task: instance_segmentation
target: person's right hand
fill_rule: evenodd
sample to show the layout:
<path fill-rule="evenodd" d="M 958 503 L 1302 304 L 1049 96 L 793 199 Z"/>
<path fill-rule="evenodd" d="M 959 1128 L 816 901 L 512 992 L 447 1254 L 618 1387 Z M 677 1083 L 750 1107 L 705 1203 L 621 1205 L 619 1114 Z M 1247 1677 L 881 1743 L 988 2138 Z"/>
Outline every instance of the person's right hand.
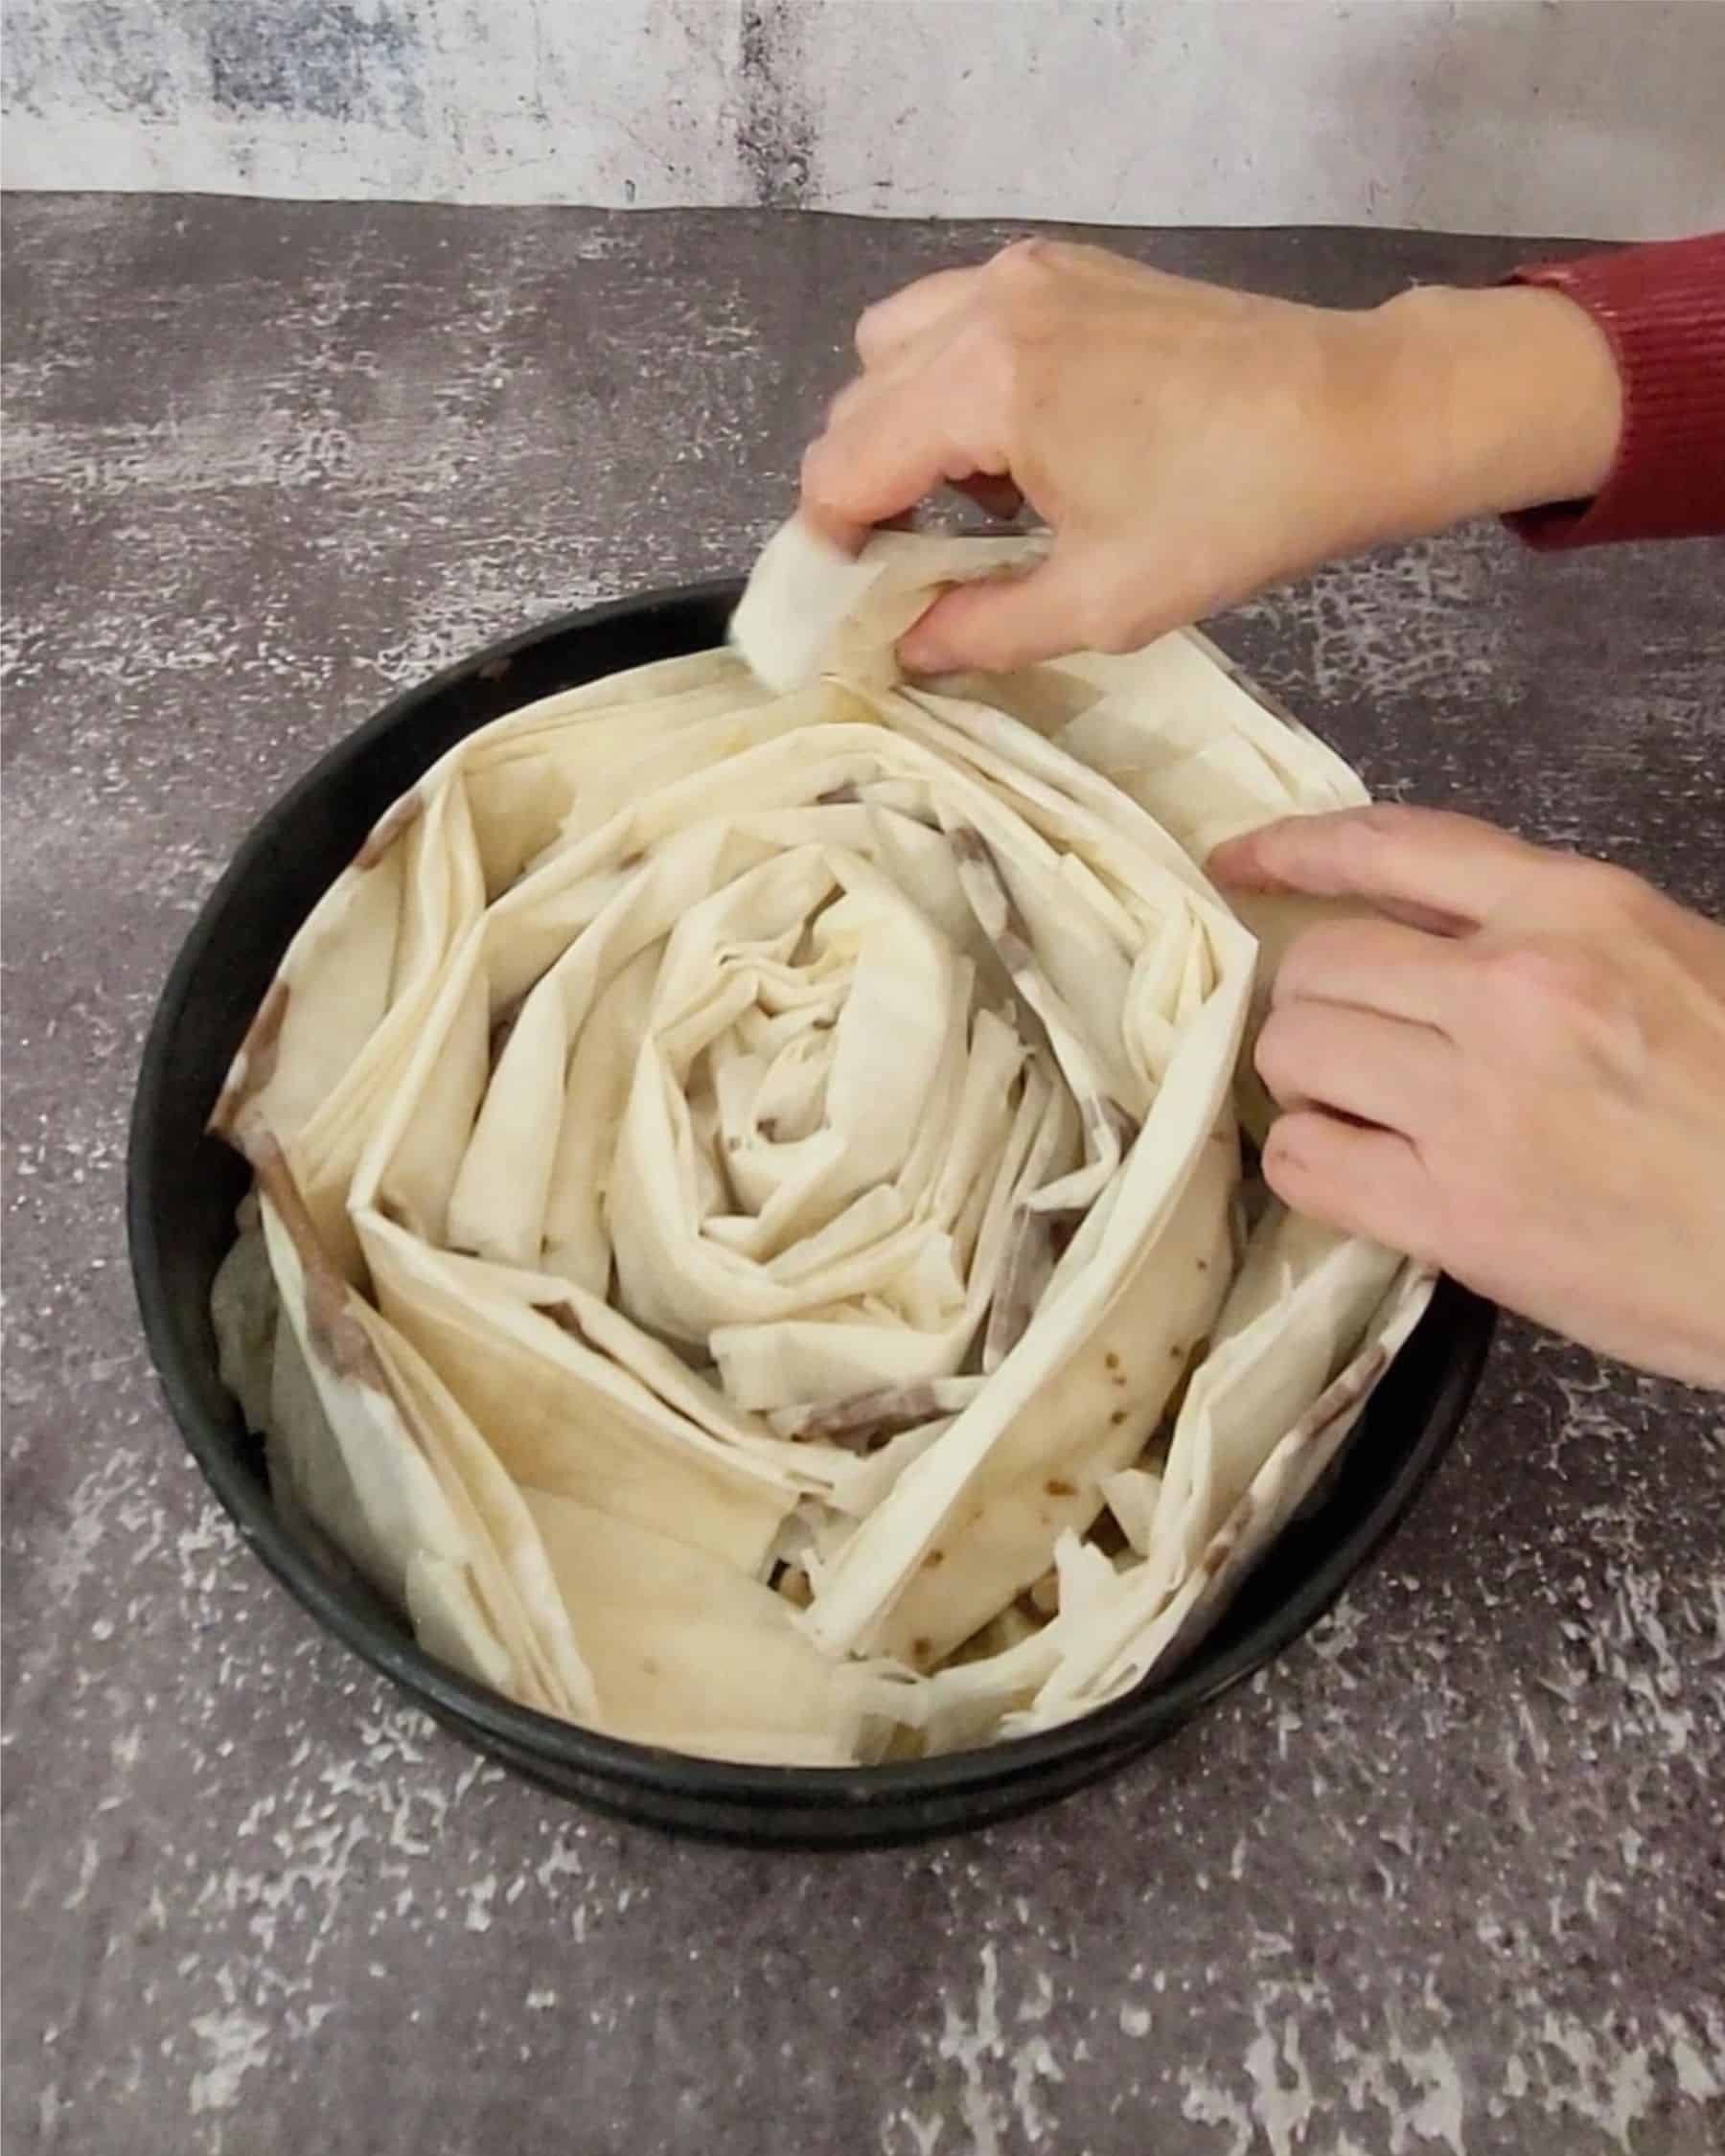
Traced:
<path fill-rule="evenodd" d="M 1365 312 L 1319 309 L 1173 278 L 1092 247 L 1028 241 L 981 266 L 932 275 L 867 310 L 856 331 L 863 374 L 841 394 L 803 463 L 803 512 L 832 538 L 854 546 L 868 527 L 900 516 L 943 482 L 1024 499 L 1056 535 L 1050 559 L 1020 581 L 973 585 L 943 596 L 901 643 L 901 657 L 913 671 L 1002 670 L 1076 649 L 1127 650 L 1339 554 L 1477 515 L 1587 495 L 1604 480 L 1615 449 L 1622 401 L 1610 350 L 1589 317 L 1559 294 L 1540 289 L 1415 290 Z"/>

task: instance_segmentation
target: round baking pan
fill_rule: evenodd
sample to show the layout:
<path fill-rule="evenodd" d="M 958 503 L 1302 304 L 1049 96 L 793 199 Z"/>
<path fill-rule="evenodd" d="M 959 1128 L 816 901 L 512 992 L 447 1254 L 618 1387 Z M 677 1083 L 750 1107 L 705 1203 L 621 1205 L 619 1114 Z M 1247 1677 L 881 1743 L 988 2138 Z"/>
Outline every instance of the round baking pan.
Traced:
<path fill-rule="evenodd" d="M 478 653 L 400 697 L 334 749 L 256 825 L 197 919 L 166 983 L 143 1057 L 130 1137 L 127 1210 L 132 1265 L 145 1331 L 172 1415 L 200 1467 L 250 1547 L 312 1617 L 451 1731 L 543 1787 L 619 1814 L 688 1833 L 774 1846 L 873 1846 L 972 1828 L 1033 1808 L 1111 1772 L 1158 1743 L 1295 1640 L 1333 1602 L 1399 1521 L 1453 1439 L 1478 1381 L 1495 1319 L 1491 1307 L 1445 1279 L 1319 1492 L 1266 1554 L 1222 1619 L 1178 1671 L 1077 1722 L 1033 1737 L 920 1761 L 844 1769 L 739 1767 L 616 1741 L 526 1709 L 466 1679 L 422 1651 L 396 1612 L 349 1579 L 336 1579 L 284 1528 L 271 1504 L 261 1451 L 219 1378 L 208 1297 L 248 1175 L 243 1163 L 203 1129 L 230 1061 L 292 935 L 391 803 L 464 735 L 532 700 L 626 668 L 719 644 L 741 586 L 729 581 L 668 590 L 559 617 Z"/>

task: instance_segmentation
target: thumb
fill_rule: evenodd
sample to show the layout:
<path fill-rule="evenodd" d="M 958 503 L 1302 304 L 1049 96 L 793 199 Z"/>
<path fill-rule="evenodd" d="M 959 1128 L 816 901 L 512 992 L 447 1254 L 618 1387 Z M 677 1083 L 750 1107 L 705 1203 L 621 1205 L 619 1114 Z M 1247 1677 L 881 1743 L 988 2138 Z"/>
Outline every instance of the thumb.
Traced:
<path fill-rule="evenodd" d="M 907 670 L 919 675 L 969 671 L 1004 672 L 1080 650 L 1091 640 L 1096 617 L 1095 596 L 1104 576 L 1092 558 L 1058 544 L 1051 555 L 1027 572 L 988 578 L 954 586 L 939 596 L 898 643 L 898 655 Z"/>

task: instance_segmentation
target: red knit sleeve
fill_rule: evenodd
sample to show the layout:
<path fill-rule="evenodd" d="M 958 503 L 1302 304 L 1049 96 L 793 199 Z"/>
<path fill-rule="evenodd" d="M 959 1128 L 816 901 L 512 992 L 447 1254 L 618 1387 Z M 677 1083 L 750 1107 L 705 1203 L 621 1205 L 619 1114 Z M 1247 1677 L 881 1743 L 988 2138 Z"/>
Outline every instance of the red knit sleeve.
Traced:
<path fill-rule="evenodd" d="M 1623 424 L 1615 464 L 1602 489 L 1589 501 L 1537 507 L 1507 518 L 1510 527 L 1534 547 L 1552 549 L 1612 541 L 1725 534 L 1725 232 L 1523 268 L 1511 280 L 1558 289 L 1589 312 L 1612 344 L 1624 388 Z"/>

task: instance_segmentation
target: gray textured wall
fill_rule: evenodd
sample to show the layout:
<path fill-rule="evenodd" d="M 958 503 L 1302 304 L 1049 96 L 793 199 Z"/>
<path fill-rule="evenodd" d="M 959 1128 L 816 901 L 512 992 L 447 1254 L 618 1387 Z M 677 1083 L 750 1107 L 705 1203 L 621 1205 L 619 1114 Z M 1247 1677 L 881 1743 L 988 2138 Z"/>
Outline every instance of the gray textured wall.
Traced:
<path fill-rule="evenodd" d="M 1725 4 L 1668 0 L 5 0 L 3 181 L 19 188 L 181 190 L 295 196 L 627 205 L 794 203 L 849 211 L 1171 223 L 1343 222 L 1473 230 L 1647 236 L 1725 220 Z"/>

